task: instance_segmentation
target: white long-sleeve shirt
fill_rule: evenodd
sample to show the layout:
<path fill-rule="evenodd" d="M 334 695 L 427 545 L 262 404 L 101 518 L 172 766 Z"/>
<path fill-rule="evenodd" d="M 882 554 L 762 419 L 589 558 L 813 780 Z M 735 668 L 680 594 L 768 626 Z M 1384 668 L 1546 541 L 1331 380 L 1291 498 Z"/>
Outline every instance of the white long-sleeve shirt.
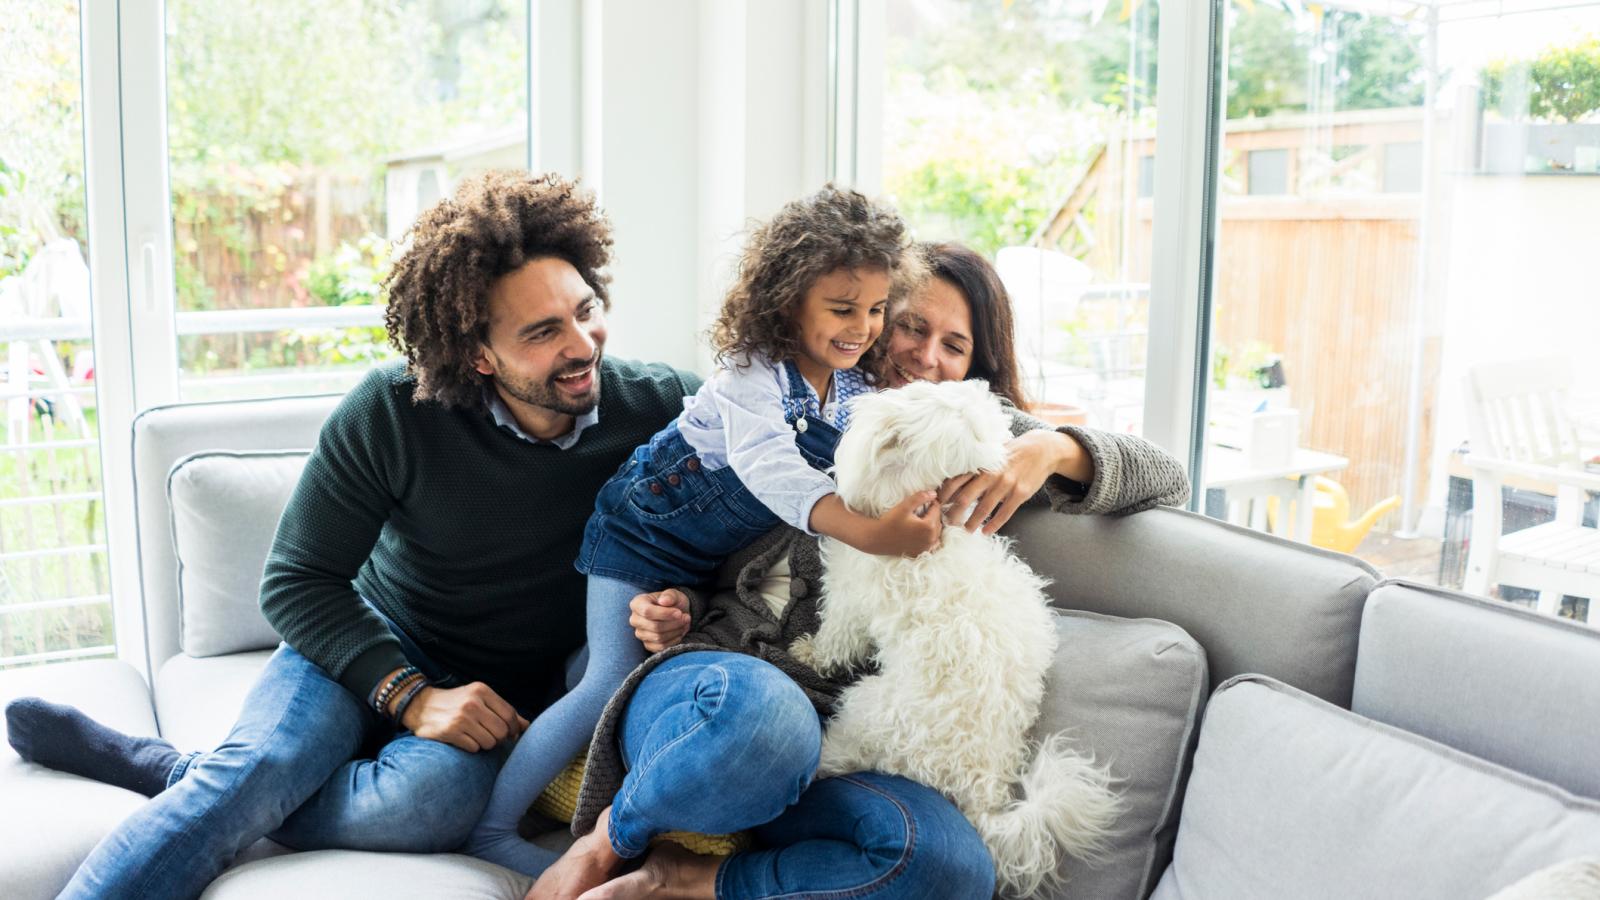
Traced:
<path fill-rule="evenodd" d="M 702 466 L 713 471 L 730 465 L 742 483 L 768 508 L 786 522 L 812 535 L 809 523 L 811 512 L 817 502 L 836 490 L 833 480 L 807 463 L 796 445 L 796 431 L 785 421 L 783 399 L 791 389 L 786 369 L 756 356 L 746 365 L 727 365 L 706 381 L 695 395 L 687 398 L 677 423 L 682 436 L 699 454 Z M 831 423 L 839 420 L 840 404 L 836 387 L 820 407 L 823 418 Z M 808 383 L 805 389 L 814 397 L 815 392 Z"/>

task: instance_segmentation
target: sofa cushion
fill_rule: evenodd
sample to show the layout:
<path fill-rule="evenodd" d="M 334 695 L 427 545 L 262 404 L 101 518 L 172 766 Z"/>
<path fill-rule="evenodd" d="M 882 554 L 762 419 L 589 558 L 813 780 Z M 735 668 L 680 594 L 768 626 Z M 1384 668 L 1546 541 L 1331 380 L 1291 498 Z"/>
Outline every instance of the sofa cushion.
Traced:
<path fill-rule="evenodd" d="M 8 900 L 47 900 L 57 895 L 95 844 L 124 818 L 145 802 L 145 798 L 132 792 L 23 762 L 6 741 L 0 742 L 0 847 L 9 848 L 0 858 L 0 893 Z M 116 660 L 97 660 L 0 671 L 0 707 L 18 697 L 33 696 L 75 706 L 113 728 L 137 735 L 154 735 L 157 729 L 145 683 L 133 667 Z M 0 738 L 5 736 L 5 723 L 0 717 Z"/>
<path fill-rule="evenodd" d="M 280 516 L 306 462 L 305 451 L 212 452 L 189 455 L 174 465 L 167 479 L 173 544 L 176 553 L 181 647 L 188 656 L 202 657 L 275 647 L 280 638 L 259 611 L 259 590 L 264 566 Z"/>
<path fill-rule="evenodd" d="M 1313 900 L 1357 897 L 1456 900 L 1485 897 L 1552 863 L 1600 852 L 1600 803 L 1572 795 L 1558 787 L 1333 706 L 1266 677 L 1244 676 L 1223 685 L 1211 698 L 1196 751 L 1172 863 L 1154 893 L 1155 900 Z"/>
<path fill-rule="evenodd" d="M 1018 540 L 1018 550 L 1039 573 L 1054 580 L 1050 592 L 1058 606 L 1129 618 L 1151 617 L 1178 624 L 1204 647 L 1213 683 L 1244 673 L 1267 674 L 1343 707 L 1350 704 L 1361 613 L 1367 594 L 1378 581 L 1375 570 L 1358 560 L 1175 509 L 1159 508 L 1124 517 L 1059 515 L 1040 509 L 1021 510 L 1004 532 Z"/>
<path fill-rule="evenodd" d="M 186 456 L 201 451 L 307 449 L 315 444 L 321 425 L 344 395 L 332 394 L 320 396 L 183 404 L 152 408 L 140 413 L 133 422 L 134 502 L 138 525 L 140 593 L 145 621 L 146 678 L 153 682 L 161 663 L 180 651 L 176 564 L 167 496 L 167 478 L 173 466 Z"/>
<path fill-rule="evenodd" d="M 1355 680 L 1354 711 L 1551 782 L 1583 796 L 1600 799 L 1600 768 L 1595 755 L 1600 745 L 1600 630 L 1478 597 L 1401 582 L 1385 582 L 1369 597 L 1364 618 Z"/>
<path fill-rule="evenodd" d="M 331 850 L 296 853 L 255 861 L 230 869 L 213 882 L 202 895 L 202 900 L 281 900 L 285 897 L 377 897 L 386 900 L 431 900 L 442 897 L 490 900 L 520 900 L 531 886 L 533 880 L 510 870 L 466 856 L 453 854 L 406 854 Z"/>
<path fill-rule="evenodd" d="M 1122 900 L 1145 898 L 1170 858 L 1186 768 L 1194 742 L 1208 681 L 1204 652 L 1190 636 L 1173 624 L 1151 619 L 1128 620 L 1081 612 L 1061 612 L 1057 619 L 1059 645 L 1035 735 L 1068 732 L 1077 747 L 1110 765 L 1124 806 L 1103 856 L 1092 864 L 1076 859 L 1067 861 L 1064 896 Z"/>
<path fill-rule="evenodd" d="M 243 706 L 244 700 L 273 651 L 264 650 L 213 657 L 191 657 L 182 653 L 167 661 L 157 677 L 154 696 L 162 736 L 182 751 L 213 749 L 224 740 Z"/>

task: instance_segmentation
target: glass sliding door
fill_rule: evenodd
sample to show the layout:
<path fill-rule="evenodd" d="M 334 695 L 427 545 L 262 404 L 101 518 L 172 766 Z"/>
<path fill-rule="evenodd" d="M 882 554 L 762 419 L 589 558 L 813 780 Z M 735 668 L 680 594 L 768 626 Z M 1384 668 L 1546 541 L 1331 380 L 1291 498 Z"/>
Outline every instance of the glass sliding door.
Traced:
<path fill-rule="evenodd" d="M 1019 354 L 1035 411 L 1047 418 L 1132 433 L 1142 430 L 1151 273 L 1152 201 L 1155 191 L 1155 99 L 1158 4 L 1151 2 L 1051 2 L 969 3 L 952 0 L 893 0 L 861 7 L 882 16 L 882 131 L 863 142 L 881 146 L 882 192 L 899 207 L 921 240 L 962 242 L 995 262 L 1017 310 Z"/>
<path fill-rule="evenodd" d="M 0 585 L 0 667 L 113 654 L 114 650 L 100 450 L 93 329 L 96 301 L 88 266 L 89 230 L 86 209 L 79 11 L 77 3 L 22 0 L 8 6 L 6 27 L 0 31 L 0 307 Z"/>
<path fill-rule="evenodd" d="M 390 0 L 305 0 L 268 4 L 229 0 L 170 0 L 165 4 L 167 149 L 173 236 L 172 270 L 180 395 L 185 401 L 340 390 L 391 353 L 383 335 L 381 289 L 394 245 L 422 210 L 451 191 L 461 178 L 484 169 L 528 166 L 528 26 L 525 0 L 419 4 Z"/>
<path fill-rule="evenodd" d="M 1207 512 L 1360 556 L 1390 574 L 1492 593 L 1581 619 L 1588 610 L 1581 579 L 1547 576 L 1502 561 L 1516 556 L 1514 533 L 1552 523 L 1589 529 L 1569 536 L 1600 558 L 1594 523 L 1600 375 L 1592 337 L 1600 331 L 1600 302 L 1590 253 L 1600 224 L 1600 3 L 1363 0 L 1329 4 L 1232 0 L 1225 11 L 1226 119 L 1222 128 L 1204 486 Z M 1575 558 L 1552 566 L 1587 571 Z"/>

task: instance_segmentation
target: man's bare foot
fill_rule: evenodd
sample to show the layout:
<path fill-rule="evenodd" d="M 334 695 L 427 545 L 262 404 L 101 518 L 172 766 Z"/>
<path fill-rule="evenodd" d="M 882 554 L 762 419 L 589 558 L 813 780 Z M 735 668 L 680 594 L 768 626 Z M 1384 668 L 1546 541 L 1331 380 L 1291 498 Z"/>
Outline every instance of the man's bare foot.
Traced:
<path fill-rule="evenodd" d="M 624 864 L 625 860 L 617 855 L 609 843 L 610 806 L 601 812 L 593 830 L 576 841 L 563 856 L 540 876 L 526 896 L 524 900 L 573 900 L 586 891 L 608 881 Z"/>
<path fill-rule="evenodd" d="M 605 883 L 581 895 L 580 900 L 635 900 L 639 898 L 658 898 L 662 900 L 712 900 L 715 895 L 715 880 L 721 861 L 720 857 L 696 855 L 673 843 L 663 842 L 651 850 L 640 869 Z"/>

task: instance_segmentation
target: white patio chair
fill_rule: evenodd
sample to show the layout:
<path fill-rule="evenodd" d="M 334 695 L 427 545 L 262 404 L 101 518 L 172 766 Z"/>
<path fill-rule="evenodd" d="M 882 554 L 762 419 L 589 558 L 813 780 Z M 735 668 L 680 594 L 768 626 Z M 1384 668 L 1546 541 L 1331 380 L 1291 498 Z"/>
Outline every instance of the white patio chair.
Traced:
<path fill-rule="evenodd" d="M 63 319 L 88 322 L 90 314 L 90 276 L 77 242 L 67 237 L 48 241 L 35 253 L 22 273 L 0 282 L 0 314 L 10 319 Z M 28 418 L 33 405 L 29 396 L 35 365 L 42 373 L 46 387 L 43 397 L 53 402 L 56 418 L 81 437 L 91 436 L 82 403 L 72 387 L 52 338 L 40 337 L 6 342 L 6 381 L 0 395 L 6 398 L 7 444 L 28 443 Z M 91 350 L 80 350 L 73 366 L 75 372 L 86 368 Z"/>
<path fill-rule="evenodd" d="M 1588 623 L 1600 626 L 1600 529 L 1583 526 L 1582 515 L 1588 492 L 1600 492 L 1600 474 L 1585 471 L 1576 429 L 1567 409 L 1567 395 L 1573 379 L 1568 360 L 1544 358 L 1482 364 L 1469 369 L 1467 388 L 1471 452 L 1465 459 L 1473 474 L 1473 523 L 1465 586 L 1469 592 L 1486 594 L 1491 585 L 1510 585 L 1539 591 L 1538 610 L 1555 615 L 1563 595 L 1590 598 Z M 1502 488 L 1508 478 L 1554 486 L 1557 512 L 1553 521 L 1502 535 Z"/>

